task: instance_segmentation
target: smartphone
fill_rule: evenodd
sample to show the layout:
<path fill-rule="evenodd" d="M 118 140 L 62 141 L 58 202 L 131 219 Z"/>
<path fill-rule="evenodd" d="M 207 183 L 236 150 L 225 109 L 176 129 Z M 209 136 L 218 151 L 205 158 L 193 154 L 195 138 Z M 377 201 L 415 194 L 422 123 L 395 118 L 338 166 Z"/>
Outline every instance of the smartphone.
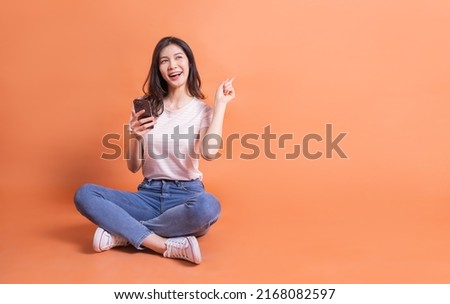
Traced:
<path fill-rule="evenodd" d="M 152 115 L 151 107 L 150 104 L 149 100 L 140 98 L 138 98 L 133 100 L 134 107 L 135 113 L 137 113 L 142 110 L 146 110 L 145 111 L 144 113 L 140 115 L 138 119 L 142 119 L 144 118 L 151 117 Z M 153 127 L 154 126 L 150 127 L 153 128 Z"/>

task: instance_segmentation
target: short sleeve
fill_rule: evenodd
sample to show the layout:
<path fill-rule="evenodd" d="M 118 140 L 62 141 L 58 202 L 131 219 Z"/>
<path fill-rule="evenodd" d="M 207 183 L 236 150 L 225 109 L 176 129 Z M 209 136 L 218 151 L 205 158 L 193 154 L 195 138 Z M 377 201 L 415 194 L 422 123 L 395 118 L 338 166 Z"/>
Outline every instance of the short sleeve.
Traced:
<path fill-rule="evenodd" d="M 200 129 L 206 128 L 210 126 L 212 120 L 213 112 L 212 108 L 208 105 L 205 104 L 205 106 L 202 112 L 201 120 L 200 125 Z"/>

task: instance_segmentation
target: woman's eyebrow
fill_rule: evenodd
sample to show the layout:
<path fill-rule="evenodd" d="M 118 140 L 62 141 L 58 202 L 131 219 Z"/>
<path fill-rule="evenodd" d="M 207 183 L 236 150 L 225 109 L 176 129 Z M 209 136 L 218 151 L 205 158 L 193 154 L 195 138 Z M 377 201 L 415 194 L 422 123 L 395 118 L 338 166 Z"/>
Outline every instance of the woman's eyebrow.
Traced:
<path fill-rule="evenodd" d="M 174 54 L 173 55 L 173 56 L 180 55 L 184 55 L 184 53 L 183 52 L 179 52 Z M 164 58 L 168 58 L 171 56 L 162 56 L 161 55 L 160 60 Z"/>

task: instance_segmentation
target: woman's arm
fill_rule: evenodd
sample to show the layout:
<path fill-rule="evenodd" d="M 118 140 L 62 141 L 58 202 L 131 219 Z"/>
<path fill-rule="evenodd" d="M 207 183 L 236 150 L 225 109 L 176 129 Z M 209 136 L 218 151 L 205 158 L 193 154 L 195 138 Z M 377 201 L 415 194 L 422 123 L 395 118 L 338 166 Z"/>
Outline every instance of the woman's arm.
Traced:
<path fill-rule="evenodd" d="M 203 158 L 207 160 L 212 160 L 218 158 L 218 153 L 222 145 L 222 135 L 223 125 L 227 104 L 235 98 L 235 91 L 232 85 L 234 78 L 223 81 L 219 86 L 215 95 L 215 103 L 212 121 L 209 127 L 200 130 L 200 151 Z"/>
<path fill-rule="evenodd" d="M 138 171 L 141 168 L 142 164 L 142 158 L 143 160 L 142 153 L 143 148 L 142 145 L 142 139 L 136 136 L 131 132 L 131 136 L 129 138 L 128 146 L 127 144 L 128 149 L 125 149 L 125 157 L 127 161 L 127 166 L 130 171 L 134 173 Z"/>
<path fill-rule="evenodd" d="M 127 144 L 128 149 L 125 148 L 125 157 L 127 161 L 127 166 L 130 171 L 134 173 L 138 171 L 142 167 L 143 155 L 143 137 L 148 133 L 150 129 L 155 123 L 154 117 L 143 118 L 139 120 L 138 117 L 143 114 L 146 110 L 142 110 L 136 113 L 135 113 L 133 108 L 132 111 L 129 125 L 130 127 L 130 135 L 128 145 Z"/>

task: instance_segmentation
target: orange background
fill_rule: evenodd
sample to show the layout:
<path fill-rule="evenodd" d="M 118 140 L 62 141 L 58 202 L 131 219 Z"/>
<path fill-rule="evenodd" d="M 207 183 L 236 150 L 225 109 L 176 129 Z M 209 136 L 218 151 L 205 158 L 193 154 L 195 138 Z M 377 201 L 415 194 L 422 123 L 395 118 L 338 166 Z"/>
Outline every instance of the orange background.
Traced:
<path fill-rule="evenodd" d="M 0 282 L 5 283 L 450 283 L 450 135 L 450 41 L 448 37 L 450 5 L 448 1 L 361 1 L 357 0 L 233 1 L 63 1 L 7 1 L 2 4 L 0 23 L 1 39 L 1 147 Z M 106 133 L 120 133 L 128 119 L 131 100 L 141 94 L 141 87 L 148 71 L 152 49 L 158 40 L 165 35 L 176 35 L 186 40 L 194 51 L 210 105 L 219 81 L 234 75 L 237 94 L 226 115 L 224 134 L 261 133 L 269 123 L 274 134 L 292 133 L 294 138 L 284 150 L 272 145 L 277 161 L 261 156 L 254 160 L 239 160 L 239 152 L 250 152 L 234 142 L 233 158 L 201 163 L 207 189 L 218 196 L 223 205 L 223 216 L 208 235 L 199 240 L 205 260 L 199 267 L 126 248 L 95 255 L 90 247 L 95 226 L 76 212 L 72 200 L 74 190 L 83 183 L 90 182 L 133 191 L 143 176 L 128 172 L 124 160 L 105 161 L 100 158 L 101 152 L 109 152 L 100 143 Z M 325 123 L 332 123 L 334 136 L 341 132 L 348 133 L 339 145 L 349 157 L 311 160 L 302 157 L 285 161 L 284 155 L 309 132 L 325 137 Z M 312 151 L 324 151 L 323 142 L 311 144 Z"/>

